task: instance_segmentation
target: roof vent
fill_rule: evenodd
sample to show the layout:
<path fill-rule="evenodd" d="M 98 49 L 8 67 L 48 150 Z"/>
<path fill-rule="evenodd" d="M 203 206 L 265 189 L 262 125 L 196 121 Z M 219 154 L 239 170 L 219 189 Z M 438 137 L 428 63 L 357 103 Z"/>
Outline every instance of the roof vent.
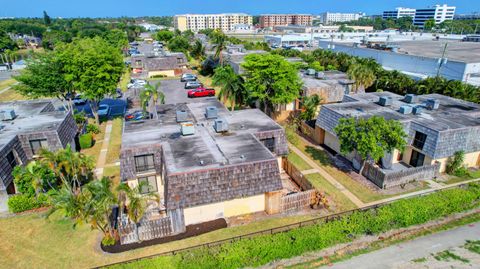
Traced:
<path fill-rule="evenodd" d="M 181 123 L 181 132 L 183 136 L 192 135 L 193 135 L 195 131 L 194 126 L 195 125 L 191 122 L 183 122 L 185 123 Z"/>
<path fill-rule="evenodd" d="M 381 96 L 379 99 L 379 100 L 378 104 L 382 106 L 390 106 L 392 105 L 392 101 L 393 101 L 391 97 L 387 96 Z"/>
<path fill-rule="evenodd" d="M 323 72 L 317 72 L 315 75 L 316 78 L 319 79 L 325 79 L 325 73 Z"/>
<path fill-rule="evenodd" d="M 240 159 L 244 160 L 245 159 L 245 155 L 242 154 L 240 157 Z"/>
<path fill-rule="evenodd" d="M 426 105 L 429 110 L 435 110 L 439 108 L 439 101 L 436 99 L 429 99 L 426 101 Z"/>
<path fill-rule="evenodd" d="M 222 119 L 216 119 L 214 123 L 214 128 L 217 133 L 227 132 L 228 130 L 228 122 L 226 120 Z"/>
<path fill-rule="evenodd" d="M 6 109 L 8 110 L 0 111 L 0 120 L 5 121 L 7 121 L 15 119 L 16 115 L 14 110 L 12 109 Z"/>
<path fill-rule="evenodd" d="M 414 94 L 407 94 L 406 96 L 405 94 L 404 101 L 407 103 L 414 104 L 412 103 L 417 103 L 418 101 L 418 96 L 417 96 Z"/>
<path fill-rule="evenodd" d="M 418 106 L 414 107 L 413 108 L 413 114 L 416 115 L 420 115 L 422 113 L 423 109 L 422 107 Z"/>
<path fill-rule="evenodd" d="M 307 69 L 307 75 L 314 76 L 316 72 L 315 69 L 309 68 L 311 69 Z"/>
<path fill-rule="evenodd" d="M 199 163 L 201 164 L 199 165 L 204 165 L 204 161 L 202 160 L 201 159 Z"/>
<path fill-rule="evenodd" d="M 205 115 L 207 119 L 213 119 L 217 118 L 218 114 L 218 109 L 216 107 L 212 106 L 208 106 L 207 108 L 206 106 L 206 111 Z"/>
<path fill-rule="evenodd" d="M 176 113 L 176 121 L 179 122 L 186 122 L 188 117 L 188 114 L 186 110 L 177 110 Z"/>
<path fill-rule="evenodd" d="M 411 114 L 412 112 L 412 107 L 407 105 L 404 105 L 400 106 L 399 112 L 402 114 Z"/>

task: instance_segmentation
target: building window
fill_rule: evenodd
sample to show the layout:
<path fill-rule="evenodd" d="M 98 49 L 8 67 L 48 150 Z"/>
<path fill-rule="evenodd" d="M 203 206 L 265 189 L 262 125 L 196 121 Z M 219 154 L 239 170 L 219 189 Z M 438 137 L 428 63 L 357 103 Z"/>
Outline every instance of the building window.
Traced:
<path fill-rule="evenodd" d="M 45 139 L 38 139 L 34 140 L 30 140 L 30 146 L 32 150 L 33 155 L 37 155 L 39 154 L 41 149 L 44 148 L 48 148 L 47 140 Z"/>
<path fill-rule="evenodd" d="M 6 158 L 8 163 L 11 167 L 12 168 L 13 168 L 19 164 L 17 162 L 14 154 L 12 150 L 11 152 L 6 155 Z"/>
<path fill-rule="evenodd" d="M 265 138 L 267 139 L 262 139 L 260 140 L 268 150 L 269 150 L 273 153 L 274 153 L 275 147 L 275 142 L 274 138 Z"/>
<path fill-rule="evenodd" d="M 154 170 L 154 155 L 152 154 L 149 154 L 145 155 L 135 156 L 135 162 L 136 172 L 143 172 L 147 171 Z"/>
<path fill-rule="evenodd" d="M 416 148 L 422 150 L 424 146 L 427 136 L 426 134 L 416 131 L 414 139 L 412 145 Z"/>
<path fill-rule="evenodd" d="M 153 176 L 143 177 L 138 178 L 138 182 L 139 186 L 141 183 L 142 185 L 140 188 L 140 192 L 143 194 L 154 192 L 158 191 L 156 179 L 156 177 L 154 174 Z"/>
<path fill-rule="evenodd" d="M 410 165 L 414 167 L 418 167 L 423 166 L 424 162 L 425 155 L 417 151 L 413 150 L 412 151 L 410 162 Z"/>

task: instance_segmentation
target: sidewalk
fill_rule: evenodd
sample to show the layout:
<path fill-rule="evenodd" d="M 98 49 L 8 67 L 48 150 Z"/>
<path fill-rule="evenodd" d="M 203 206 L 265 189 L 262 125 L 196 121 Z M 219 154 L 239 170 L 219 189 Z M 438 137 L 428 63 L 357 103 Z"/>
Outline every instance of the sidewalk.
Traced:
<path fill-rule="evenodd" d="M 104 138 L 102 142 L 102 147 L 100 151 L 100 153 L 97 160 L 96 168 L 95 173 L 96 171 L 97 178 L 101 178 L 103 175 L 103 171 L 106 163 L 106 159 L 109 146 L 110 139 L 112 130 L 112 122 L 110 119 L 107 123 L 105 130 L 105 134 Z"/>

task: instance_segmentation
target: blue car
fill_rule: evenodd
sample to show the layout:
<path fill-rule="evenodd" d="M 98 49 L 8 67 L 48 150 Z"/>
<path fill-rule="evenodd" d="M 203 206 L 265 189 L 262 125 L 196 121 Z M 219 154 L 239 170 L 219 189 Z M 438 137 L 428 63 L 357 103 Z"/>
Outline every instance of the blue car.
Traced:
<path fill-rule="evenodd" d="M 101 105 L 100 105 L 97 112 L 99 117 L 108 117 L 110 113 L 110 107 L 108 105 L 104 104 L 103 104 Z"/>

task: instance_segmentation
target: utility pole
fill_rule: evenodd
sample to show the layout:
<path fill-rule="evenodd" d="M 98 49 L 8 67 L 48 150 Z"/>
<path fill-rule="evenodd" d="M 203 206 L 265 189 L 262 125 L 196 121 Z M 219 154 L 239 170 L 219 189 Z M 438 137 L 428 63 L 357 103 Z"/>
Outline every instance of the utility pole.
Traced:
<path fill-rule="evenodd" d="M 444 64 L 445 62 L 446 64 L 446 60 L 445 56 L 448 44 L 448 42 L 446 42 L 442 53 L 442 56 L 439 60 L 437 71 L 436 77 L 439 77 L 441 69 L 441 68 Z"/>

